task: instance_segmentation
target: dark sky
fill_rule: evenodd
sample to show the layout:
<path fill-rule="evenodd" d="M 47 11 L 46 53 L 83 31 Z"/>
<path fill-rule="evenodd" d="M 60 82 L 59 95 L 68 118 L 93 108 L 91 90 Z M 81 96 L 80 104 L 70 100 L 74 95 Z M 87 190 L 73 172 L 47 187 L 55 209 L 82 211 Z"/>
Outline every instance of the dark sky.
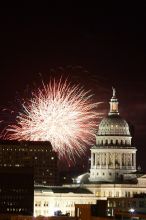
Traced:
<path fill-rule="evenodd" d="M 120 114 L 135 126 L 135 142 L 138 149 L 138 163 L 141 163 L 143 168 L 146 170 L 146 164 L 144 163 L 146 150 L 146 140 L 145 136 L 146 130 L 146 81 L 145 83 L 146 75 L 146 30 L 145 3 L 128 8 L 124 5 L 117 8 L 111 3 L 110 7 L 106 7 L 87 5 L 83 7 L 72 6 L 62 7 L 48 7 L 46 6 L 32 10 L 27 8 L 1 8 L 0 19 L 0 96 L 1 108 L 3 108 L 17 105 L 21 97 L 27 96 L 33 86 L 38 85 L 42 78 L 45 82 L 49 81 L 50 76 L 59 76 L 63 73 L 65 77 L 69 75 L 69 78 L 74 82 L 78 82 L 84 85 L 87 89 L 91 89 L 95 95 L 95 100 L 104 102 L 102 108 L 107 112 L 109 107 L 108 102 L 111 96 L 111 87 L 115 86 L 120 103 Z"/>

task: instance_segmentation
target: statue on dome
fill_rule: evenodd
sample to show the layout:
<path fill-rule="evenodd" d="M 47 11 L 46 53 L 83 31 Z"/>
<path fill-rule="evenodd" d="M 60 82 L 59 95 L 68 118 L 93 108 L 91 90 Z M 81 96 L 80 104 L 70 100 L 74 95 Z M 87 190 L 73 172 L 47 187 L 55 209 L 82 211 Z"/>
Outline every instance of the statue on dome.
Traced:
<path fill-rule="evenodd" d="M 112 87 L 113 93 L 113 97 L 117 96 L 116 95 L 116 91 L 114 87 Z"/>

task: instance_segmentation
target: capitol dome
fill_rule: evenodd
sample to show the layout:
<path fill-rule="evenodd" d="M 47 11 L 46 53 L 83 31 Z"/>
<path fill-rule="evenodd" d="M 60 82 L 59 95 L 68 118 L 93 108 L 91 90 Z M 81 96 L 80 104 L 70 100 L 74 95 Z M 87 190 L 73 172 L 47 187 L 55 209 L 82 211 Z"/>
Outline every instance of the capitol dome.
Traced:
<path fill-rule="evenodd" d="M 110 115 L 109 115 L 105 118 L 103 118 L 99 125 L 98 134 L 99 135 L 113 135 L 111 136 L 115 135 L 118 136 L 116 135 L 125 136 L 130 136 L 129 126 L 127 122 L 121 117 L 117 114 L 116 115 L 112 114 Z"/>
<path fill-rule="evenodd" d="M 118 101 L 115 94 L 115 90 L 113 87 L 113 95 L 110 101 L 110 110 L 107 117 L 103 118 L 99 125 L 98 133 L 97 135 L 101 136 L 105 135 L 106 136 L 130 136 L 129 126 L 127 122 L 120 116 L 119 117 L 118 106 Z"/>

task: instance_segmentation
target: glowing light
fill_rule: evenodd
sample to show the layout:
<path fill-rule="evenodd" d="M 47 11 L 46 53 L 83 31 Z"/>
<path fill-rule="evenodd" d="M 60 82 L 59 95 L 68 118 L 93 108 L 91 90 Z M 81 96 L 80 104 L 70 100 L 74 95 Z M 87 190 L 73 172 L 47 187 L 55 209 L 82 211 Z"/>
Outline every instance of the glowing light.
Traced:
<path fill-rule="evenodd" d="M 22 104 L 23 111 L 19 112 L 15 124 L 9 125 L 6 131 L 5 135 L 5 139 L 14 140 L 20 140 L 43 141 L 50 141 L 52 145 L 54 150 L 58 153 L 60 157 L 65 156 L 71 158 L 74 154 L 81 155 L 85 150 L 87 145 L 91 145 L 92 142 L 95 138 L 95 133 L 97 125 L 97 119 L 100 115 L 97 110 L 98 103 L 93 102 L 92 99 L 93 96 L 90 91 L 85 91 L 84 88 L 79 85 L 72 85 L 66 80 L 61 79 L 58 81 L 54 80 L 47 85 L 43 84 L 42 88 L 32 93 L 32 98 Z"/>
<path fill-rule="evenodd" d="M 135 209 L 131 208 L 130 207 L 129 212 L 134 213 L 135 211 Z"/>

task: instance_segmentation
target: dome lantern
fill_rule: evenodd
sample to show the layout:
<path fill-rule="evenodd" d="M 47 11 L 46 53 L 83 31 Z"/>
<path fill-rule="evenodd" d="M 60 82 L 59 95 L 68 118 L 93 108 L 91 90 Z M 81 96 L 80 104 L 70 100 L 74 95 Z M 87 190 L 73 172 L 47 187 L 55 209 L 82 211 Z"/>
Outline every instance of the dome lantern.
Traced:
<path fill-rule="evenodd" d="M 109 115 L 119 115 L 118 108 L 118 99 L 116 97 L 116 91 L 114 87 L 112 87 L 113 93 L 113 95 L 109 103 L 110 103 L 110 110 Z"/>

